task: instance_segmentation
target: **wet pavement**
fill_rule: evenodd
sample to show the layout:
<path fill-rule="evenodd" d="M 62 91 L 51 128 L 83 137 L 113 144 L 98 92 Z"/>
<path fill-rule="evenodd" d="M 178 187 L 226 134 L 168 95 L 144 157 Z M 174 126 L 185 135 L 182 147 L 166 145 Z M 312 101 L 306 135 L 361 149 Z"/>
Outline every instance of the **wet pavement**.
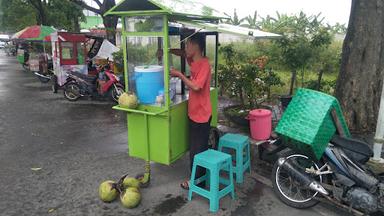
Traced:
<path fill-rule="evenodd" d="M 142 201 L 139 207 L 132 209 L 124 209 L 118 201 L 108 204 L 101 202 L 98 197 L 98 186 L 102 181 L 110 179 L 117 180 L 121 175 L 128 173 L 133 176 L 143 171 L 144 161 L 128 157 L 126 118 L 124 113 L 112 110 L 113 103 L 106 101 L 93 101 L 86 98 L 76 102 L 65 101 L 61 90 L 58 94 L 53 94 L 50 89 L 50 84 L 41 84 L 33 74 L 24 72 L 14 57 L 7 57 L 0 49 L 0 192 L 0 215 L 8 216 L 37 215 L 141 215 L 209 215 L 208 200 L 195 195 L 192 202 L 186 201 L 187 193 L 179 187 L 179 183 L 188 177 L 188 158 L 184 157 L 170 166 L 151 164 L 152 176 L 150 188 L 142 189 Z M 321 204 L 308 210 L 297 210 L 284 205 L 274 196 L 271 188 L 259 181 L 256 176 L 247 174 L 244 184 L 236 185 L 236 199 L 232 200 L 227 196 L 221 200 L 220 209 L 217 215 L 293 215 L 348 215 L 326 204 Z M 259 173 L 262 166 L 264 174 L 268 175 L 268 168 L 254 162 L 253 173 Z"/>

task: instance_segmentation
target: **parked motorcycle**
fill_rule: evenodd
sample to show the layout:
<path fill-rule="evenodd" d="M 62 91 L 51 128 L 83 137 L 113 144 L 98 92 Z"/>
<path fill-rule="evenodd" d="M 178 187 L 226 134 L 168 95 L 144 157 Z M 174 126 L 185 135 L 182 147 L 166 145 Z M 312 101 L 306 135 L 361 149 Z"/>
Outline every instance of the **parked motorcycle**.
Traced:
<path fill-rule="evenodd" d="M 5 50 L 7 56 L 16 56 L 16 47 L 13 45 L 9 43 L 7 43 L 4 50 Z"/>
<path fill-rule="evenodd" d="M 273 190 L 280 200 L 291 207 L 302 209 L 311 207 L 315 205 L 323 198 L 349 210 L 356 214 L 362 213 L 369 214 L 379 212 L 384 213 L 384 175 L 375 175 L 366 164 L 373 153 L 368 144 L 358 140 L 335 135 L 330 142 L 323 156 L 320 160 L 313 160 L 308 155 L 297 153 L 293 150 L 287 151 L 275 162 L 272 174 Z"/>
<path fill-rule="evenodd" d="M 47 83 L 51 80 L 53 75 L 54 75 L 53 70 L 53 64 L 52 59 L 50 59 L 46 61 L 46 66 L 43 60 L 42 63 L 39 68 L 39 71 L 35 71 L 34 73 L 37 77 L 41 83 Z"/>
<path fill-rule="evenodd" d="M 71 101 L 75 101 L 84 96 L 98 97 L 101 96 L 105 97 L 106 96 L 110 96 L 113 101 L 117 102 L 119 97 L 124 91 L 124 87 L 119 81 L 120 79 L 113 73 L 109 67 L 104 67 L 103 71 L 99 72 L 99 76 L 89 76 L 83 74 L 78 72 L 69 72 L 66 82 L 64 85 L 64 95 L 67 100 Z M 100 82 L 99 77 L 105 75 L 105 82 Z M 102 85 L 99 84 L 102 83 Z"/>
<path fill-rule="evenodd" d="M 40 71 L 38 72 L 34 72 L 34 73 L 37 77 L 41 83 L 48 83 L 52 78 L 53 73 L 52 70 L 47 70 L 49 71 L 45 74 L 41 73 Z"/>

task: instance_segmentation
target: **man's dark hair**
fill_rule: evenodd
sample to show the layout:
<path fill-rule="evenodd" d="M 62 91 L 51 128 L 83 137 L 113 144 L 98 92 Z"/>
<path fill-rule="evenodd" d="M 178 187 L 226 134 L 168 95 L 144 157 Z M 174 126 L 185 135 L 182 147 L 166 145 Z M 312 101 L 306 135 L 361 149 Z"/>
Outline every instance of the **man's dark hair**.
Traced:
<path fill-rule="evenodd" d="M 197 33 L 197 34 L 192 35 L 188 40 L 190 42 L 194 44 L 197 44 L 199 47 L 201 52 L 203 52 L 205 48 L 205 36 L 202 34 Z"/>

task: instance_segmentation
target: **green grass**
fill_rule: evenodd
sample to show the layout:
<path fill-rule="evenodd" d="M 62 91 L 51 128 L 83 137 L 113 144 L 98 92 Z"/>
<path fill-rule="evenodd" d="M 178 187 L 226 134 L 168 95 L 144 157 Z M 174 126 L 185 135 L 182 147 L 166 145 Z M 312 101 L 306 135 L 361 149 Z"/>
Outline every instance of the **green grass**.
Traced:
<path fill-rule="evenodd" d="M 288 94 L 289 92 L 291 77 L 291 72 L 287 71 L 277 71 L 279 70 L 275 71 L 281 80 L 284 84 L 283 86 L 272 86 L 271 91 L 272 94 L 276 94 L 281 95 Z M 304 76 L 304 83 L 309 81 L 312 80 L 317 80 L 318 76 L 319 75 L 315 72 L 311 71 L 305 71 Z M 333 81 L 337 79 L 337 73 L 324 73 L 323 76 L 322 80 L 329 81 Z M 301 74 L 302 73 L 298 72 L 297 77 L 297 81 L 295 84 L 295 88 L 303 87 L 302 86 L 302 79 Z"/>

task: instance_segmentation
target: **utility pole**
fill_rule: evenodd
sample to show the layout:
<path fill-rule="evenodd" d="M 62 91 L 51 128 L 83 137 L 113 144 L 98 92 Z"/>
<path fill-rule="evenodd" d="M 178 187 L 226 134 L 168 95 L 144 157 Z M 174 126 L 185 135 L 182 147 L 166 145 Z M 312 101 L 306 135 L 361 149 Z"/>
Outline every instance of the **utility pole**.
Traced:
<path fill-rule="evenodd" d="M 376 127 L 376 131 L 374 141 L 373 152 L 374 150 L 374 155 L 372 159 L 372 161 L 378 163 L 383 163 L 384 165 L 384 159 L 382 158 L 381 157 L 382 149 L 384 141 L 384 82 L 383 85 L 381 95 L 379 111 L 377 123 Z"/>

